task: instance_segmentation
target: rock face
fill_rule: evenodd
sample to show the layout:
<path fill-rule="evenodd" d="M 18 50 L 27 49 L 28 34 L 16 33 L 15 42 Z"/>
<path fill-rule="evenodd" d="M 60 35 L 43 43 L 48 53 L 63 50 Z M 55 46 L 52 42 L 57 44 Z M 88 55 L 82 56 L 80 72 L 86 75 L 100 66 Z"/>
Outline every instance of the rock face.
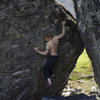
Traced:
<path fill-rule="evenodd" d="M 64 5 L 67 10 L 70 11 L 71 15 L 72 14 L 75 19 L 76 19 L 76 16 L 74 8 L 73 0 L 55 0 L 57 1 Z"/>
<path fill-rule="evenodd" d="M 80 35 L 83 41 L 88 54 L 92 62 L 94 73 L 95 79 L 97 83 L 99 86 L 100 88 L 100 5 L 99 7 L 100 3 L 100 0 L 90 0 L 86 1 L 82 0 L 72 0 L 74 1 L 76 13 L 77 19 L 78 28 L 80 32 Z"/>
<path fill-rule="evenodd" d="M 69 75 L 73 69 L 77 60 L 77 59 L 82 52 L 84 47 L 79 35 L 76 25 L 72 20 L 67 10 L 65 11 L 62 6 L 61 6 L 53 0 L 1 0 L 0 3 L 0 100 L 40 100 L 41 96 L 54 96 L 61 93 L 61 92 L 64 87 L 64 86 L 68 79 Z M 51 88 L 47 89 L 44 88 L 46 84 L 46 79 L 45 81 L 43 75 L 42 71 L 46 58 L 34 52 L 33 48 L 38 45 L 40 49 L 43 50 L 45 49 L 45 44 L 43 40 L 43 38 L 44 34 L 48 34 L 49 33 L 54 36 L 60 34 L 62 30 L 62 27 L 61 22 L 65 19 L 67 23 L 66 26 L 66 35 L 61 41 L 60 39 L 59 50 L 59 57 L 58 61 L 56 65 L 53 69 L 55 73 L 56 77 L 57 78 L 53 80 L 53 84 Z"/>

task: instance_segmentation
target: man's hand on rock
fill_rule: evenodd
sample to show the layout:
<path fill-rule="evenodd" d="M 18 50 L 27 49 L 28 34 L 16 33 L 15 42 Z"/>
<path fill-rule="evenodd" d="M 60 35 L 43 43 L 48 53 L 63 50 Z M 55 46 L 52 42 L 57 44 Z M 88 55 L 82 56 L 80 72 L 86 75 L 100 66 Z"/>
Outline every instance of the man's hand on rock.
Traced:
<path fill-rule="evenodd" d="M 36 48 L 35 46 L 34 51 L 36 51 L 37 53 L 38 49 L 37 46 Z"/>
<path fill-rule="evenodd" d="M 64 21 L 62 21 L 62 25 L 65 25 L 67 23 Z"/>

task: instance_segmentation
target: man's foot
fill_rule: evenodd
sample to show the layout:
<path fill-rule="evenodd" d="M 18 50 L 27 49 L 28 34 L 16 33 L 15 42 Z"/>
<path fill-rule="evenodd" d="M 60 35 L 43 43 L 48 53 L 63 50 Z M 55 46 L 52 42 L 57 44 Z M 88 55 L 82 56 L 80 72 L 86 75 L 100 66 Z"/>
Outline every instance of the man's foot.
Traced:
<path fill-rule="evenodd" d="M 51 82 L 51 84 L 47 84 L 45 88 L 49 88 L 52 84 Z"/>
<path fill-rule="evenodd" d="M 48 83 L 45 88 L 47 88 L 51 86 L 52 84 L 52 82 L 50 78 L 47 79 Z"/>

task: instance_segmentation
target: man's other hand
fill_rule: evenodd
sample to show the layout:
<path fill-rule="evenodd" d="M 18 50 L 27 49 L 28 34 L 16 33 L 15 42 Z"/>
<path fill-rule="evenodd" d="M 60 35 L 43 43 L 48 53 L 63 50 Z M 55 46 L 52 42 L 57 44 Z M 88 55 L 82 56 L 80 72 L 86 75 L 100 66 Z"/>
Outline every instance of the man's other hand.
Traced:
<path fill-rule="evenodd" d="M 65 25 L 67 23 L 64 21 L 62 21 L 62 24 Z"/>
<path fill-rule="evenodd" d="M 37 46 L 36 48 L 35 46 L 34 51 L 36 51 L 37 53 L 38 49 Z"/>

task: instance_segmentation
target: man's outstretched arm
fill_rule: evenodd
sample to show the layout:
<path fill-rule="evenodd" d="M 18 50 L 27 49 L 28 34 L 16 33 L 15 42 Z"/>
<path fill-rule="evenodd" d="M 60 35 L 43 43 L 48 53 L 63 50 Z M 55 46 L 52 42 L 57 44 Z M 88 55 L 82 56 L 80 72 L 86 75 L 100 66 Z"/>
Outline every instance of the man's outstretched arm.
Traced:
<path fill-rule="evenodd" d="M 42 55 L 48 55 L 48 50 L 46 49 L 45 51 L 41 51 L 36 47 L 35 46 L 34 51 Z"/>
<path fill-rule="evenodd" d="M 62 33 L 56 37 L 59 39 L 60 39 L 65 36 L 65 32 L 66 34 L 65 30 L 65 26 L 66 22 L 64 20 L 62 23 Z"/>
<path fill-rule="evenodd" d="M 42 55 L 48 55 L 50 48 L 50 44 L 46 43 L 46 50 L 45 51 L 41 51 L 36 47 L 35 46 L 34 51 Z"/>

